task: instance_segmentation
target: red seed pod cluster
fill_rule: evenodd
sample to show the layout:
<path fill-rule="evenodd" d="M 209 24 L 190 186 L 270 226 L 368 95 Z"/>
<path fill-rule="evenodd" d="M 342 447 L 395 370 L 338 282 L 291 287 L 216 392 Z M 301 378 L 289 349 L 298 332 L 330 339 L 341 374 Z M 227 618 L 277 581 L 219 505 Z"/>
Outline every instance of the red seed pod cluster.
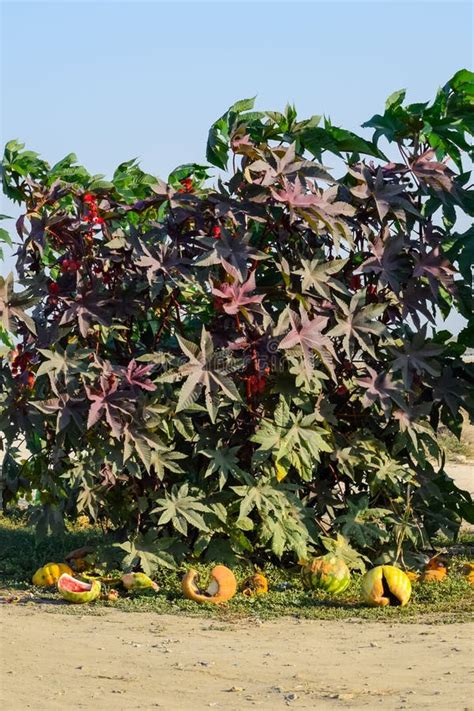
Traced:
<path fill-rule="evenodd" d="M 48 303 L 53 307 L 57 306 L 58 302 L 58 296 L 61 290 L 59 284 L 55 281 L 51 280 L 48 284 Z"/>
<path fill-rule="evenodd" d="M 66 273 L 68 272 L 75 273 L 80 269 L 81 265 L 81 261 L 72 259 L 64 258 L 61 262 L 60 268 L 62 273 Z"/>
<path fill-rule="evenodd" d="M 26 382 L 25 384 L 29 389 L 33 389 L 35 384 L 36 377 L 34 373 L 32 371 L 28 371 L 26 378 Z"/>
<path fill-rule="evenodd" d="M 178 190 L 179 193 L 189 193 L 193 191 L 193 180 L 189 177 L 182 179 L 179 181 L 180 183 L 183 187 Z"/>
<path fill-rule="evenodd" d="M 219 239 L 221 236 L 221 230 L 220 226 L 216 225 L 217 226 L 213 226 L 211 233 L 213 238 L 215 239 Z"/>
<path fill-rule="evenodd" d="M 86 222 L 96 224 L 102 224 L 105 222 L 104 218 L 100 217 L 98 213 L 97 199 L 94 195 L 90 193 L 86 193 L 83 197 L 83 201 L 86 206 L 87 204 L 88 212 L 83 218 L 83 221 Z"/>
<path fill-rule="evenodd" d="M 20 343 L 11 354 L 11 365 L 12 375 L 16 378 L 20 380 L 21 384 L 32 390 L 35 383 L 36 376 L 30 369 L 33 358 L 33 354 L 29 352 L 25 352 L 22 345 Z"/>
<path fill-rule="evenodd" d="M 29 363 L 32 358 L 32 354 L 28 352 L 24 352 L 23 346 L 20 343 L 11 353 L 11 363 L 12 371 L 13 375 L 18 375 L 19 372 L 23 372 L 29 367 Z"/>
<path fill-rule="evenodd" d="M 246 385 L 246 396 L 248 401 L 252 400 L 256 395 L 260 395 L 264 393 L 267 383 L 268 376 L 270 372 L 270 367 L 265 367 L 262 372 L 256 372 L 244 377 Z"/>
<path fill-rule="evenodd" d="M 251 399 L 253 397 L 257 394 L 262 394 L 265 390 L 267 377 L 263 375 L 252 374 L 246 378 L 246 389 L 247 399 Z"/>
<path fill-rule="evenodd" d="M 355 291 L 361 288 L 361 279 L 360 275 L 352 275 L 350 279 L 349 285 L 351 289 Z"/>

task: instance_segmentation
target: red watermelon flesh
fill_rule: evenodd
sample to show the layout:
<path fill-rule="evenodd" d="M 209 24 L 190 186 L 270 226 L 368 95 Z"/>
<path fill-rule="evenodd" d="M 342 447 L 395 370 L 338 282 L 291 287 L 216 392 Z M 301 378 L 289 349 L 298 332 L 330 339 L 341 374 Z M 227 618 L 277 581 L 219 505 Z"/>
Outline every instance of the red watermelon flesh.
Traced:
<path fill-rule="evenodd" d="M 99 597 L 101 589 L 101 584 L 98 580 L 94 580 L 90 583 L 75 579 L 75 578 L 67 574 L 63 574 L 59 579 L 57 583 L 58 590 L 62 597 L 73 603 L 86 603 L 91 602 Z"/>
<path fill-rule="evenodd" d="M 91 590 L 92 585 L 88 583 L 78 580 L 66 574 L 61 576 L 61 588 L 70 592 L 87 592 Z"/>

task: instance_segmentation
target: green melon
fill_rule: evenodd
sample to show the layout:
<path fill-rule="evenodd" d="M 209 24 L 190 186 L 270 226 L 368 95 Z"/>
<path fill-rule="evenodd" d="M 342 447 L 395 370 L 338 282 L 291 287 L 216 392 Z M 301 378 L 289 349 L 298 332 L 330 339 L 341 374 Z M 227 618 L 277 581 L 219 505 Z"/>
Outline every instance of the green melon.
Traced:
<path fill-rule="evenodd" d="M 90 583 L 75 579 L 75 578 L 68 574 L 62 574 L 57 583 L 58 590 L 64 599 L 72 603 L 88 603 L 94 601 L 99 597 L 101 589 L 101 583 L 97 580 L 92 580 Z"/>
<path fill-rule="evenodd" d="M 303 584 L 305 588 L 315 590 L 322 590 L 328 593 L 337 594 L 344 592 L 350 584 L 350 571 L 347 564 L 340 558 L 330 553 L 327 555 L 315 558 L 304 565 L 302 571 Z"/>

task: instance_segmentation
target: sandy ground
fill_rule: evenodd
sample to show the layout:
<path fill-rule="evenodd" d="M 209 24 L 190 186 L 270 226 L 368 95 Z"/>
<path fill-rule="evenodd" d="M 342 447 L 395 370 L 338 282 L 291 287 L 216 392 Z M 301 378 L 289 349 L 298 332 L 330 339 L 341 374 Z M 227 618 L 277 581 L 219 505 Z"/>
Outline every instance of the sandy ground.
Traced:
<path fill-rule="evenodd" d="M 451 711 L 472 710 L 473 625 L 379 624 L 374 623 L 283 620 L 258 624 L 247 622 L 232 623 L 143 613 L 127 613 L 111 610 L 100 616 L 63 615 L 52 611 L 5 606 L 0 611 L 1 628 L 0 707 L 6 711 L 104 710 L 113 711 L 163 709 L 167 711 L 214 708 L 235 711 L 250 709 L 384 709 L 445 709 Z"/>
<path fill-rule="evenodd" d="M 452 477 L 459 488 L 469 492 L 474 497 L 474 461 L 463 463 L 448 463 L 446 467 L 447 473 Z"/>
<path fill-rule="evenodd" d="M 85 711 L 152 711 L 157 708 L 167 711 L 198 711 L 211 708 L 238 711 L 253 708 L 269 710 L 287 708 L 312 710 L 365 709 L 432 709 L 451 711 L 474 711 L 474 642 L 474 624 L 431 625 L 354 622 L 282 620 L 260 624 L 244 621 L 234 623 L 108 610 L 100 615 L 65 615 L 46 607 L 0 606 L 0 710 L 5 711 Z M 474 493 L 474 469 L 472 464 L 451 464 L 448 469 L 460 487 Z"/>

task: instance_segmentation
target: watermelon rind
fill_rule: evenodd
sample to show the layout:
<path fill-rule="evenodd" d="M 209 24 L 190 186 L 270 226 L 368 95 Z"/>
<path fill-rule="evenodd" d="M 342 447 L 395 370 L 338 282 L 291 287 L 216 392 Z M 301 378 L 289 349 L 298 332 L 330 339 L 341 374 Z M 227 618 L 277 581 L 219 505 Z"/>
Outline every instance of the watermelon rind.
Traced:
<path fill-rule="evenodd" d="M 304 566 L 302 570 L 302 578 L 304 587 L 308 589 L 325 591 L 326 593 L 335 595 L 340 594 L 346 590 L 350 583 L 350 570 L 343 560 L 331 554 L 315 558 Z"/>
<path fill-rule="evenodd" d="M 63 574 L 59 579 L 57 583 L 58 590 L 62 597 L 69 602 L 77 604 L 89 603 L 95 600 L 99 597 L 101 590 L 101 583 L 97 580 L 93 580 L 90 582 L 85 582 L 74 578 L 67 574 Z M 89 589 L 81 591 L 74 591 L 67 588 L 71 585 L 84 586 L 88 586 Z"/>

